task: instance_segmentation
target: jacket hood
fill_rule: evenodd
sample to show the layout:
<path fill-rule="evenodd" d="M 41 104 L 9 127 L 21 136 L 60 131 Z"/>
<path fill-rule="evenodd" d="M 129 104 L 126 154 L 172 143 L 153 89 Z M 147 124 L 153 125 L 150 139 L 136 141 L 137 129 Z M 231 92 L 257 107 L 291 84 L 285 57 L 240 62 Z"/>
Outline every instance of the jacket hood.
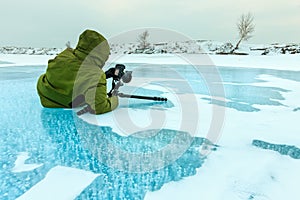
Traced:
<path fill-rule="evenodd" d="M 110 53 L 110 49 L 109 45 L 107 41 L 102 35 L 95 31 L 91 30 L 86 30 L 80 35 L 78 43 L 74 51 L 75 56 L 78 57 L 78 60 L 91 62 L 102 68 L 108 58 Z"/>

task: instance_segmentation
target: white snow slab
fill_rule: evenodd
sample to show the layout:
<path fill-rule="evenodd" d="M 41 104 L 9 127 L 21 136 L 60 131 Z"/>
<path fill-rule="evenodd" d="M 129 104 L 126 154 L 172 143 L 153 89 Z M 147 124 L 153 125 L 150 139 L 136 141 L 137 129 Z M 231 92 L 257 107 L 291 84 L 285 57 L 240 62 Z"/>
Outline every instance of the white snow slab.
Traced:
<path fill-rule="evenodd" d="M 59 200 L 70 200 L 75 198 L 89 185 L 93 182 L 95 178 L 100 175 L 91 172 L 73 168 L 61 166 L 56 166 L 49 171 L 46 175 L 46 177 L 17 199 L 20 200 L 54 200 L 52 199 Z"/>
<path fill-rule="evenodd" d="M 209 97 L 204 95 L 186 94 L 174 95 L 165 88 L 153 85 L 143 87 L 149 89 L 158 90 L 166 93 L 162 96 L 165 97 L 174 104 L 175 107 L 163 109 L 155 109 L 155 106 L 148 110 L 138 109 L 133 108 L 129 109 L 127 107 L 123 108 L 119 108 L 111 112 L 100 115 L 95 115 L 87 113 L 79 117 L 88 123 L 100 126 L 107 126 L 112 127 L 113 131 L 122 136 L 127 136 L 145 130 L 161 128 L 184 131 L 188 132 L 194 135 L 205 137 L 210 127 L 212 116 L 212 105 L 208 105 L 201 97 Z M 120 105 L 124 105 L 128 104 L 127 99 L 120 98 Z M 198 116 L 190 115 L 190 113 L 196 114 L 194 112 L 205 113 L 205 115 L 199 114 Z M 184 113 L 185 118 L 181 119 Z M 141 102 L 146 103 L 142 99 Z M 185 111 L 182 111 L 184 107 Z"/>
<path fill-rule="evenodd" d="M 185 199 L 194 200 L 204 199 L 215 200 L 224 200 L 222 199 L 239 200 L 253 199 L 266 200 L 297 199 L 299 192 L 297 181 L 300 177 L 299 169 L 300 165 L 300 161 L 291 159 L 287 156 L 282 156 L 278 153 L 249 146 L 245 149 L 239 148 L 225 147 L 221 150 L 219 150 L 210 155 L 203 166 L 197 170 L 197 175 L 186 178 L 179 182 L 172 182 L 163 186 L 161 190 L 153 192 L 146 193 L 145 200 L 162 200 L 166 199 L 179 200 Z"/>
<path fill-rule="evenodd" d="M 20 152 L 15 162 L 15 164 L 12 170 L 12 172 L 16 173 L 21 172 L 30 171 L 35 169 L 43 165 L 44 164 L 25 164 L 25 161 L 29 158 L 30 158 L 28 154 L 28 152 Z"/>

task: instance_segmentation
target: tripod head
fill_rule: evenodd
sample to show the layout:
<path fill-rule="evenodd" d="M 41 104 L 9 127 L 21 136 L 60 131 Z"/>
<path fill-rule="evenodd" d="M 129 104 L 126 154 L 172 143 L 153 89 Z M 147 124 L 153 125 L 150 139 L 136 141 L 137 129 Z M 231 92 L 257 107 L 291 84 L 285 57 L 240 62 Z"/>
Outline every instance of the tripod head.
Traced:
<path fill-rule="evenodd" d="M 108 92 L 108 96 L 117 95 L 118 93 L 119 88 L 125 84 L 123 83 L 129 83 L 132 79 L 132 71 L 125 71 L 124 73 L 125 65 L 123 70 L 121 67 L 121 71 L 120 69 L 118 77 L 114 77 L 112 83 L 112 87 L 109 93 Z M 118 66 L 117 64 L 116 69 L 118 69 L 117 66 Z"/>

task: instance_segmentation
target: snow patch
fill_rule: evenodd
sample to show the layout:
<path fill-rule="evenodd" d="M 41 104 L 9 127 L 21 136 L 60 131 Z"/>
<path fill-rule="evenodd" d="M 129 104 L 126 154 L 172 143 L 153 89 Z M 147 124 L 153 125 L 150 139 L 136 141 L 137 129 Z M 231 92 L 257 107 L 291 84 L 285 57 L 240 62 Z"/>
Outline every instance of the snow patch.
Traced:
<path fill-rule="evenodd" d="M 29 171 L 33 170 L 42 166 L 44 164 L 25 164 L 25 161 L 30 158 L 27 152 L 20 152 L 15 162 L 15 164 L 13 168 L 12 167 L 12 172 L 17 173 Z"/>
<path fill-rule="evenodd" d="M 56 166 L 49 171 L 44 179 L 39 182 L 25 193 L 18 198 L 18 200 L 28 200 L 26 199 L 35 200 L 41 200 L 39 199 L 47 200 L 47 199 L 51 200 L 55 199 L 56 200 L 69 200 L 74 199 L 89 185 L 93 182 L 93 180 L 99 176 L 99 174 L 95 174 L 91 172 L 73 168 L 61 166 Z"/>

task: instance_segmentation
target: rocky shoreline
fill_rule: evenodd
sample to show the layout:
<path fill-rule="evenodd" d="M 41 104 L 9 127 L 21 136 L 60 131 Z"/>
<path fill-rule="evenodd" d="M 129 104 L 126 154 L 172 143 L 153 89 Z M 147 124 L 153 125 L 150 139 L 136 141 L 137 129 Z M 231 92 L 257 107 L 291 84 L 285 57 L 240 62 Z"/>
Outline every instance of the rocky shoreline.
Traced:
<path fill-rule="evenodd" d="M 162 54 L 166 53 L 173 54 L 179 54 L 183 53 L 190 54 L 213 54 L 226 55 L 230 54 L 237 55 L 249 55 L 253 54 L 258 55 L 290 54 L 296 54 L 300 53 L 300 44 L 281 44 L 259 45 L 243 45 L 237 50 L 232 53 L 230 52 L 233 47 L 233 43 L 224 43 L 212 41 L 204 40 L 194 40 L 196 41 L 174 42 L 170 42 L 151 44 L 146 48 L 143 49 L 139 48 L 139 44 L 135 43 L 114 44 L 110 44 L 112 54 Z M 0 54 L 15 54 L 38 55 L 56 55 L 61 52 L 64 48 L 43 48 L 25 47 L 9 46 L 0 47 Z"/>

